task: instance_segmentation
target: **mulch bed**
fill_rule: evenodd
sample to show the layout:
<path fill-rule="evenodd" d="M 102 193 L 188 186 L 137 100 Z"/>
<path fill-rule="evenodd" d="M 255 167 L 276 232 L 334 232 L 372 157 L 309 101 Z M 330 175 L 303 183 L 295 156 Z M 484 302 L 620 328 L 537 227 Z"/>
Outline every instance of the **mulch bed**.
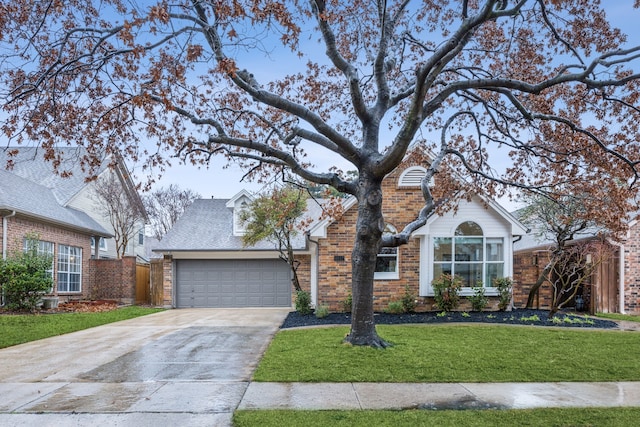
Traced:
<path fill-rule="evenodd" d="M 397 314 L 381 313 L 375 313 L 375 324 L 426 324 L 449 323 L 490 323 L 544 326 L 612 329 L 618 326 L 616 322 L 578 314 L 558 312 L 555 316 L 555 321 L 548 318 L 549 312 L 545 310 L 519 309 L 507 312 L 449 312 L 444 315 L 437 312 Z M 347 313 L 332 313 L 323 318 L 317 318 L 314 314 L 302 315 L 295 311 L 290 312 L 281 326 L 282 329 L 296 327 L 311 326 L 351 324 L 351 315 Z"/>
<path fill-rule="evenodd" d="M 109 300 L 81 300 L 79 301 L 60 302 L 57 308 L 45 309 L 38 309 L 32 314 L 46 314 L 69 313 L 73 313 L 78 312 L 82 313 L 97 312 L 104 312 L 114 310 L 122 306 L 117 301 Z M 30 314 L 27 312 L 20 312 L 10 311 L 4 308 L 0 310 L 0 315 Z"/>

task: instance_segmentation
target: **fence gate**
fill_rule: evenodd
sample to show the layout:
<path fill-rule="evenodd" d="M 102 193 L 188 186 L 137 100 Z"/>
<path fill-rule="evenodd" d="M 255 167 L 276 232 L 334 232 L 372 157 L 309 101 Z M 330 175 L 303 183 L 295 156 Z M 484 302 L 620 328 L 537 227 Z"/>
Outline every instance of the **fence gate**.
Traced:
<path fill-rule="evenodd" d="M 136 264 L 136 304 L 151 304 L 150 291 L 150 266 L 147 264 Z"/>

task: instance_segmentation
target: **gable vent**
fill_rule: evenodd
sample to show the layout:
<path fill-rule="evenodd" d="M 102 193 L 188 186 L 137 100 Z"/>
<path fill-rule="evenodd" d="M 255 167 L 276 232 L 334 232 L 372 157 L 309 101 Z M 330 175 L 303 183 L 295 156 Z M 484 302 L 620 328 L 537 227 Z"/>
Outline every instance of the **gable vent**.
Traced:
<path fill-rule="evenodd" d="M 398 185 L 401 187 L 419 187 L 421 183 L 422 178 L 426 176 L 427 169 L 417 166 L 406 169 L 400 176 Z"/>

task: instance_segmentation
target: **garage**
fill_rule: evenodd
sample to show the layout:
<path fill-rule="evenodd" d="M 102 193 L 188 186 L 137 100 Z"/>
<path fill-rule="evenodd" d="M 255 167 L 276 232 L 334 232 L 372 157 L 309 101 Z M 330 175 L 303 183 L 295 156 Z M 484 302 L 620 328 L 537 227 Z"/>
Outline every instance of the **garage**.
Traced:
<path fill-rule="evenodd" d="M 291 286 L 290 271 L 287 263 L 279 259 L 250 259 L 246 260 L 230 259 L 211 260 L 199 259 L 175 260 L 176 274 L 176 308 L 201 307 L 215 308 L 232 307 L 291 307 Z"/>

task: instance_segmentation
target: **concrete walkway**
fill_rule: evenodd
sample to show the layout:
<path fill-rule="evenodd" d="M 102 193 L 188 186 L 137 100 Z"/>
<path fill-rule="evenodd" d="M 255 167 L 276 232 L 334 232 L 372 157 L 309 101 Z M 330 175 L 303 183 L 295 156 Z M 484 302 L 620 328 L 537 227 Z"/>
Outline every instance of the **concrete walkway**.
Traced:
<path fill-rule="evenodd" d="M 515 409 L 558 407 L 610 407 L 631 406 L 640 407 L 640 382 L 572 383 L 568 382 L 548 383 L 421 383 L 414 384 L 398 383 L 261 383 L 251 382 L 240 404 L 238 409 L 341 409 L 346 410 L 369 409 Z"/>

